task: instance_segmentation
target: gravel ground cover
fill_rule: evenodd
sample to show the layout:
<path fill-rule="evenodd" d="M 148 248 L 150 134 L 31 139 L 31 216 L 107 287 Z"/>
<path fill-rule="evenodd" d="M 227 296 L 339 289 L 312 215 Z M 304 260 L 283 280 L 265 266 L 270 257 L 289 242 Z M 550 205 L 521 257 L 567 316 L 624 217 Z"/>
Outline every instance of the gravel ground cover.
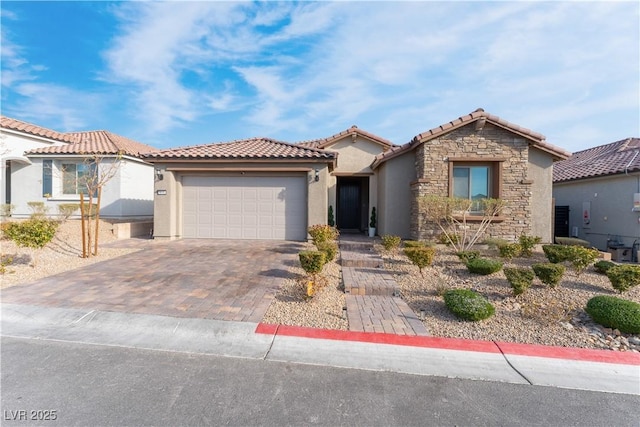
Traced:
<path fill-rule="evenodd" d="M 596 273 L 592 266 L 578 276 L 567 263 L 562 282 L 556 288 L 549 288 L 536 278 L 530 288 L 522 295 L 515 296 L 502 270 L 487 276 L 471 274 L 450 248 L 439 244 L 433 265 L 425 269 L 423 277 L 399 250 L 393 253 L 386 253 L 381 245 L 376 245 L 376 249 L 382 254 L 387 269 L 392 272 L 401 289 L 402 297 L 417 314 L 424 312 L 424 322 L 430 333 L 435 336 L 587 348 L 602 348 L 623 351 L 640 351 L 640 336 L 632 334 L 624 334 L 595 324 L 583 310 L 589 298 L 598 295 L 613 295 L 640 303 L 640 287 L 635 287 L 621 295 L 613 289 L 607 277 Z M 461 321 L 448 311 L 441 295 L 446 289 L 465 288 L 472 289 L 482 294 L 494 304 L 496 311 L 494 317 L 478 322 Z M 531 258 L 515 258 L 510 261 L 502 260 L 505 267 L 529 267 L 534 263 L 547 261 L 542 251 L 536 251 Z M 497 251 L 486 249 L 481 256 L 499 259 Z"/>
<path fill-rule="evenodd" d="M 41 250 L 34 251 L 28 248 L 17 247 L 12 241 L 4 238 L 0 240 L 0 252 L 4 263 L 8 259 L 13 260 L 5 266 L 6 272 L 0 276 L 0 289 L 27 283 L 49 276 L 78 268 L 85 267 L 94 263 L 102 261 L 137 251 L 139 249 L 125 248 L 111 248 L 99 246 L 98 256 L 87 258 L 82 258 L 82 248 L 81 225 L 79 220 L 68 220 L 60 225 L 52 242 Z M 112 223 L 100 221 L 99 234 L 99 245 L 115 241 L 116 237 L 112 232 Z"/>

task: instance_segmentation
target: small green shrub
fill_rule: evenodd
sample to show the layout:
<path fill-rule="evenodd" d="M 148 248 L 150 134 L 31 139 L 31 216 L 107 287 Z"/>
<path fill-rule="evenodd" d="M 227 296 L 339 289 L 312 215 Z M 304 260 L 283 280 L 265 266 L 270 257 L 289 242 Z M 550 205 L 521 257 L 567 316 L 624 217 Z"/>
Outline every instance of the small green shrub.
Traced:
<path fill-rule="evenodd" d="M 4 275 L 7 271 L 7 266 L 11 265 L 13 262 L 13 256 L 11 255 L 6 255 L 0 254 L 0 275 Z"/>
<path fill-rule="evenodd" d="M 508 259 L 511 259 L 520 255 L 522 249 L 519 243 L 509 243 L 503 244 L 498 246 L 498 250 L 501 257 Z"/>
<path fill-rule="evenodd" d="M 332 262 L 335 258 L 337 254 L 338 250 L 338 243 L 331 241 L 329 242 L 323 242 L 317 244 L 317 249 L 325 254 L 325 263 Z"/>
<path fill-rule="evenodd" d="M 40 218 L 44 216 L 48 211 L 48 208 L 43 201 L 31 201 L 27 203 L 32 212 L 31 217 L 34 218 Z"/>
<path fill-rule="evenodd" d="M 616 265 L 608 269 L 606 273 L 614 289 L 618 290 L 621 293 L 631 288 L 640 284 L 640 266 L 636 265 Z"/>
<path fill-rule="evenodd" d="M 532 268 L 536 276 L 544 283 L 550 286 L 550 287 L 554 287 L 559 284 L 565 271 L 565 267 L 561 264 L 547 263 L 540 263 L 532 265 Z"/>
<path fill-rule="evenodd" d="M 15 207 L 13 204 L 4 204 L 0 205 L 0 216 L 5 217 L 10 217 L 12 214 Z"/>
<path fill-rule="evenodd" d="M 542 241 L 541 237 L 537 236 L 529 236 L 522 234 L 519 238 L 519 242 L 521 249 L 521 256 L 527 257 L 531 257 L 533 254 L 533 250 L 537 244 L 538 244 Z"/>
<path fill-rule="evenodd" d="M 314 275 L 320 272 L 325 264 L 325 253 L 320 251 L 301 251 L 299 254 L 299 259 L 303 269 L 309 274 Z"/>
<path fill-rule="evenodd" d="M 472 259 L 475 259 L 480 257 L 480 251 L 476 250 L 469 250 L 465 251 L 461 251 L 456 253 L 456 254 L 461 261 L 466 264 L 466 263 Z"/>
<path fill-rule="evenodd" d="M 334 213 L 332 204 L 330 205 L 328 209 L 328 225 L 332 227 L 336 226 L 335 225 Z"/>
<path fill-rule="evenodd" d="M 15 242 L 18 246 L 38 249 L 43 247 L 51 241 L 55 235 L 59 223 L 55 221 L 37 218 L 33 218 L 23 222 L 9 222 L 4 231 L 4 235 L 11 240 Z"/>
<path fill-rule="evenodd" d="M 446 233 L 442 233 L 438 235 L 436 240 L 439 244 L 443 244 L 448 246 L 452 244 L 452 242 L 455 246 L 456 244 L 460 243 L 460 237 L 456 234 L 450 233 L 448 237 Z"/>
<path fill-rule="evenodd" d="M 504 244 L 508 244 L 509 243 L 507 240 L 499 238 L 489 237 L 485 239 L 484 239 L 483 243 L 487 245 L 491 249 L 496 249 L 500 246 Z"/>
<path fill-rule="evenodd" d="M 534 272 L 527 268 L 505 268 L 504 273 L 513 290 L 514 295 L 519 295 L 523 293 L 530 287 L 535 276 Z"/>
<path fill-rule="evenodd" d="M 423 275 L 423 268 L 431 265 L 435 256 L 435 248 L 431 247 L 409 247 L 404 249 L 405 254 L 413 264 L 419 268 L 421 275 Z"/>
<path fill-rule="evenodd" d="M 571 257 L 571 251 L 570 246 L 560 245 L 543 245 L 542 248 L 549 262 L 556 264 L 566 261 Z"/>
<path fill-rule="evenodd" d="M 606 272 L 612 267 L 616 265 L 616 264 L 610 261 L 604 260 L 600 260 L 594 264 L 594 268 L 597 273 L 601 274 L 606 275 Z"/>
<path fill-rule="evenodd" d="M 617 329 L 622 332 L 636 334 L 640 334 L 640 304 L 635 302 L 611 296 L 601 295 L 592 298 L 588 301 L 585 310 L 593 319 L 597 323 L 610 328 Z"/>
<path fill-rule="evenodd" d="M 377 220 L 376 213 L 376 209 L 377 208 L 373 207 L 372 208 L 369 225 L 370 228 L 375 228 L 376 226 Z"/>
<path fill-rule="evenodd" d="M 424 242 L 418 241 L 409 240 L 405 240 L 404 243 L 404 247 L 407 248 L 424 247 L 426 246 Z"/>
<path fill-rule="evenodd" d="M 70 203 L 63 203 L 65 204 L 60 204 L 57 206 L 58 212 L 62 217 L 64 222 L 65 221 L 69 219 L 68 218 L 80 209 L 80 204 Z"/>
<path fill-rule="evenodd" d="M 589 248 L 592 246 L 591 243 L 585 240 L 577 238 L 569 237 L 555 237 L 555 239 L 556 243 L 560 245 L 579 246 Z"/>
<path fill-rule="evenodd" d="M 444 301 L 446 306 L 453 314 L 462 319 L 472 321 L 482 320 L 491 317 L 495 312 L 495 308 L 485 297 L 469 289 L 455 289 L 444 292 Z"/>
<path fill-rule="evenodd" d="M 501 261 L 484 258 L 475 258 L 468 261 L 466 265 L 467 265 L 468 270 L 472 273 L 483 275 L 488 275 L 496 272 L 502 270 L 503 264 Z"/>
<path fill-rule="evenodd" d="M 400 246 L 401 242 L 401 238 L 399 236 L 391 235 L 384 235 L 380 238 L 382 239 L 382 244 L 385 250 L 387 251 L 391 251 L 396 249 Z"/>
<path fill-rule="evenodd" d="M 587 267 L 595 262 L 599 255 L 599 251 L 595 249 L 591 248 L 587 248 L 580 246 L 569 246 L 570 249 L 569 254 L 569 260 L 573 267 L 576 274 L 580 275 Z"/>
<path fill-rule="evenodd" d="M 314 225 L 308 228 L 308 234 L 312 237 L 313 241 L 316 246 L 320 243 L 337 240 L 339 234 L 338 230 L 334 227 L 324 224 L 317 224 L 319 225 Z"/>

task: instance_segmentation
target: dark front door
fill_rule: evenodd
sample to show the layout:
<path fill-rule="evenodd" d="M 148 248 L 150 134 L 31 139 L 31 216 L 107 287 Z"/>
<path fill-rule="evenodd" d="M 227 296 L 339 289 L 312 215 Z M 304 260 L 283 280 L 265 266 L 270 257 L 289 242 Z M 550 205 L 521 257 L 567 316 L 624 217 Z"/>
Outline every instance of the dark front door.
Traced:
<path fill-rule="evenodd" d="M 556 237 L 569 237 L 569 215 L 570 211 L 569 206 L 555 206 L 555 220 L 554 233 Z"/>
<path fill-rule="evenodd" d="M 338 186 L 338 198 L 337 203 L 338 207 L 337 214 L 337 225 L 339 229 L 344 229 L 359 230 L 361 225 L 361 184 L 359 180 L 345 179 L 340 179 Z"/>

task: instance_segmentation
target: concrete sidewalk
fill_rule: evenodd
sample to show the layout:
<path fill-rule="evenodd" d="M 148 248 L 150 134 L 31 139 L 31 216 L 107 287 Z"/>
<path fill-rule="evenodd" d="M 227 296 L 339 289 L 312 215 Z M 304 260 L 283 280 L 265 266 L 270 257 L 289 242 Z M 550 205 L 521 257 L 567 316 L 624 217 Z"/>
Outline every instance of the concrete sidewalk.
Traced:
<path fill-rule="evenodd" d="M 45 307 L 11 304 L 1 304 L 1 335 L 10 337 L 77 342 L 91 344 L 258 359 L 381 371 L 548 386 L 640 395 L 640 354 L 596 350 L 574 349 L 429 337 L 417 337 L 338 331 L 204 319 L 177 318 L 154 315 Z"/>

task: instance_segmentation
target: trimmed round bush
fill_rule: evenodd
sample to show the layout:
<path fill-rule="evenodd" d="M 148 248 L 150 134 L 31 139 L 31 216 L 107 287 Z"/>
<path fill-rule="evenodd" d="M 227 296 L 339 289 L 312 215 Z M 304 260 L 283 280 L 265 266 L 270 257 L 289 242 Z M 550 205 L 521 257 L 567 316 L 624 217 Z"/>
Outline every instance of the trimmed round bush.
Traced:
<path fill-rule="evenodd" d="M 599 255 L 599 251 L 595 249 L 591 248 L 587 248 L 580 246 L 570 246 L 569 259 L 577 275 L 581 274 L 588 266 L 594 263 L 597 259 Z"/>
<path fill-rule="evenodd" d="M 411 262 L 419 268 L 421 275 L 424 267 L 431 265 L 435 256 L 435 248 L 431 247 L 409 247 L 404 249 L 404 252 Z"/>
<path fill-rule="evenodd" d="M 606 273 L 614 289 L 618 290 L 621 293 L 631 288 L 640 284 L 640 266 L 636 265 L 617 265 L 610 268 Z"/>
<path fill-rule="evenodd" d="M 505 243 L 507 244 L 498 245 L 498 249 L 500 256 L 507 259 L 511 259 L 520 255 L 522 251 L 522 246 L 518 243 Z"/>
<path fill-rule="evenodd" d="M 315 274 L 319 273 L 322 269 L 325 263 L 325 253 L 320 251 L 301 251 L 299 254 L 299 259 L 303 269 L 309 274 Z"/>
<path fill-rule="evenodd" d="M 533 254 L 533 250 L 537 244 L 538 244 L 542 241 L 541 237 L 537 236 L 528 236 L 523 234 L 519 238 L 519 243 L 521 247 L 521 256 L 527 257 L 531 257 Z"/>
<path fill-rule="evenodd" d="M 514 295 L 519 295 L 525 292 L 531 285 L 535 276 L 534 272 L 527 268 L 505 268 L 504 273 L 513 290 Z"/>
<path fill-rule="evenodd" d="M 444 302 L 448 309 L 457 317 L 465 320 L 474 321 L 482 320 L 491 317 L 495 312 L 495 308 L 485 297 L 474 291 L 469 289 L 455 289 L 444 292 Z"/>
<path fill-rule="evenodd" d="M 385 250 L 389 251 L 397 249 L 400 245 L 401 243 L 401 239 L 399 236 L 393 235 L 383 235 L 382 237 L 381 235 L 382 244 Z"/>
<path fill-rule="evenodd" d="M 468 261 L 466 265 L 467 265 L 468 270 L 472 273 L 483 275 L 488 275 L 496 272 L 502 270 L 503 264 L 501 261 L 484 258 L 475 258 Z"/>
<path fill-rule="evenodd" d="M 612 267 L 616 266 L 616 264 L 610 261 L 604 260 L 600 260 L 594 264 L 594 268 L 598 273 L 607 275 L 606 274 L 606 272 Z"/>
<path fill-rule="evenodd" d="M 332 262 L 335 258 L 337 254 L 338 250 L 338 243 L 331 241 L 319 243 L 317 245 L 318 250 L 325 254 L 325 263 Z"/>
<path fill-rule="evenodd" d="M 536 276 L 544 283 L 550 286 L 550 287 L 554 287 L 559 284 L 565 271 L 565 267 L 561 264 L 547 263 L 540 263 L 532 265 L 532 268 Z"/>
<path fill-rule="evenodd" d="M 319 224 L 308 227 L 308 234 L 312 237 L 313 241 L 316 246 L 320 243 L 329 241 L 333 241 L 337 239 L 339 235 L 338 230 L 334 227 L 324 224 Z"/>
<path fill-rule="evenodd" d="M 476 250 L 469 250 L 465 251 L 461 251 L 456 253 L 456 254 L 460 260 L 466 264 L 469 260 L 477 258 L 481 257 L 480 256 L 480 251 Z"/>
<path fill-rule="evenodd" d="M 549 262 L 555 264 L 560 263 L 566 261 L 570 258 L 570 246 L 562 245 L 543 245 L 542 247 L 543 251 Z"/>
<path fill-rule="evenodd" d="M 602 295 L 591 298 L 588 302 L 585 310 L 593 319 L 597 323 L 610 328 L 617 329 L 622 332 L 636 334 L 640 333 L 640 304 L 635 302 L 611 296 Z"/>

